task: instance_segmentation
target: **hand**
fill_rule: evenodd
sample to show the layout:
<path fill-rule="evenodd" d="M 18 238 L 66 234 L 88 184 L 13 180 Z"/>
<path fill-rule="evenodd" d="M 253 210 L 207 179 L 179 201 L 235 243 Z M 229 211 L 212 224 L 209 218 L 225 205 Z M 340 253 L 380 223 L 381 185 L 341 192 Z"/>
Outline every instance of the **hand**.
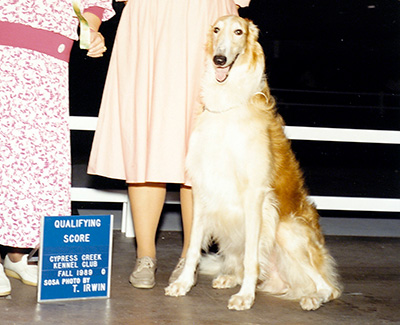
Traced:
<path fill-rule="evenodd" d="M 95 58 L 102 57 L 104 53 L 107 49 L 105 45 L 105 41 L 103 35 L 99 32 L 97 32 L 91 29 L 91 41 L 89 49 L 87 55 L 90 57 Z"/>

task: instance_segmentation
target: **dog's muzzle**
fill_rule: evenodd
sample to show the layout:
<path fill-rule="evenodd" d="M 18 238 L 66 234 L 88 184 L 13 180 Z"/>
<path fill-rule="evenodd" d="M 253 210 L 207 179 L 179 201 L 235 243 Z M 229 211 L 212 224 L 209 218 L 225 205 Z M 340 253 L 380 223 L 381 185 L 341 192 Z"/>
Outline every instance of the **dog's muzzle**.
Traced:
<path fill-rule="evenodd" d="M 213 57 L 213 61 L 215 66 L 215 74 L 216 80 L 220 83 L 224 82 L 227 78 L 232 65 L 232 64 L 228 66 L 223 66 L 225 65 L 227 61 L 227 57 L 222 55 L 216 55 Z"/>
<path fill-rule="evenodd" d="M 230 71 L 232 67 L 239 55 L 240 54 L 237 54 L 233 61 L 228 65 L 226 67 L 227 60 L 228 60 L 226 56 L 222 55 L 215 55 L 213 58 L 213 62 L 215 66 L 215 75 L 217 82 L 222 83 L 227 79 Z"/>

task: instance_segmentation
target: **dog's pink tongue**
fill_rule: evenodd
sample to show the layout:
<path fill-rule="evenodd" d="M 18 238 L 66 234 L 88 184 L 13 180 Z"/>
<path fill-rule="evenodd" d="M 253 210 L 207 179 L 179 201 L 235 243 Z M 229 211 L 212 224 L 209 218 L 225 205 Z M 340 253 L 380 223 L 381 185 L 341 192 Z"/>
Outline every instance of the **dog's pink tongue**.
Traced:
<path fill-rule="evenodd" d="M 216 80 L 219 82 L 223 82 L 227 77 L 227 75 L 229 71 L 229 67 L 224 67 L 226 68 L 216 68 Z"/>

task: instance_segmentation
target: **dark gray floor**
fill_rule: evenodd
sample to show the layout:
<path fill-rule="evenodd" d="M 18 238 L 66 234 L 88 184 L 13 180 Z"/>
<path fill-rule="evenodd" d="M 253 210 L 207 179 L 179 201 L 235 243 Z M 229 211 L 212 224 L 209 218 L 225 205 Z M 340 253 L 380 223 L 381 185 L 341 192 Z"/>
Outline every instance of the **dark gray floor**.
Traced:
<path fill-rule="evenodd" d="M 176 298 L 164 297 L 164 288 L 167 284 L 168 278 L 179 256 L 181 244 L 181 236 L 179 232 L 161 232 L 158 241 L 158 261 L 157 284 L 153 290 L 139 290 L 129 286 L 128 277 L 134 265 L 135 250 L 132 239 L 126 238 L 115 230 L 114 237 L 111 299 L 70 301 L 66 302 L 36 303 L 36 288 L 23 285 L 19 280 L 11 279 L 12 295 L 0 300 L 0 324 L 185 324 L 400 324 L 400 239 L 382 238 L 342 237 L 327 237 L 327 244 L 338 263 L 345 287 L 344 293 L 341 298 L 325 305 L 317 311 L 309 312 L 302 311 L 298 303 L 282 300 L 257 293 L 255 304 L 251 310 L 239 312 L 227 310 L 226 306 L 230 295 L 237 292 L 238 288 L 226 290 L 216 290 L 211 288 L 211 279 L 200 275 L 198 283 L 186 297 Z"/>

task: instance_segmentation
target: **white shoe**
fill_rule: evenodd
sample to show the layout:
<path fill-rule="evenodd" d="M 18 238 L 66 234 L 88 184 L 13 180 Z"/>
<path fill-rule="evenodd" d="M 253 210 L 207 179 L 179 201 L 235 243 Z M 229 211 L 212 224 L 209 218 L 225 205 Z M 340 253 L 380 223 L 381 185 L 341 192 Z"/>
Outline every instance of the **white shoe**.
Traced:
<path fill-rule="evenodd" d="M 4 272 L 4 268 L 2 264 L 0 264 L 0 296 L 6 296 L 10 294 L 11 292 L 11 287 L 10 282 L 5 273 Z"/>
<path fill-rule="evenodd" d="M 38 278 L 38 269 L 37 265 L 29 265 L 27 260 L 28 254 L 22 256 L 21 261 L 13 263 L 6 254 L 4 261 L 4 267 L 6 275 L 13 278 L 19 279 L 25 284 L 33 286 L 37 286 Z"/>

